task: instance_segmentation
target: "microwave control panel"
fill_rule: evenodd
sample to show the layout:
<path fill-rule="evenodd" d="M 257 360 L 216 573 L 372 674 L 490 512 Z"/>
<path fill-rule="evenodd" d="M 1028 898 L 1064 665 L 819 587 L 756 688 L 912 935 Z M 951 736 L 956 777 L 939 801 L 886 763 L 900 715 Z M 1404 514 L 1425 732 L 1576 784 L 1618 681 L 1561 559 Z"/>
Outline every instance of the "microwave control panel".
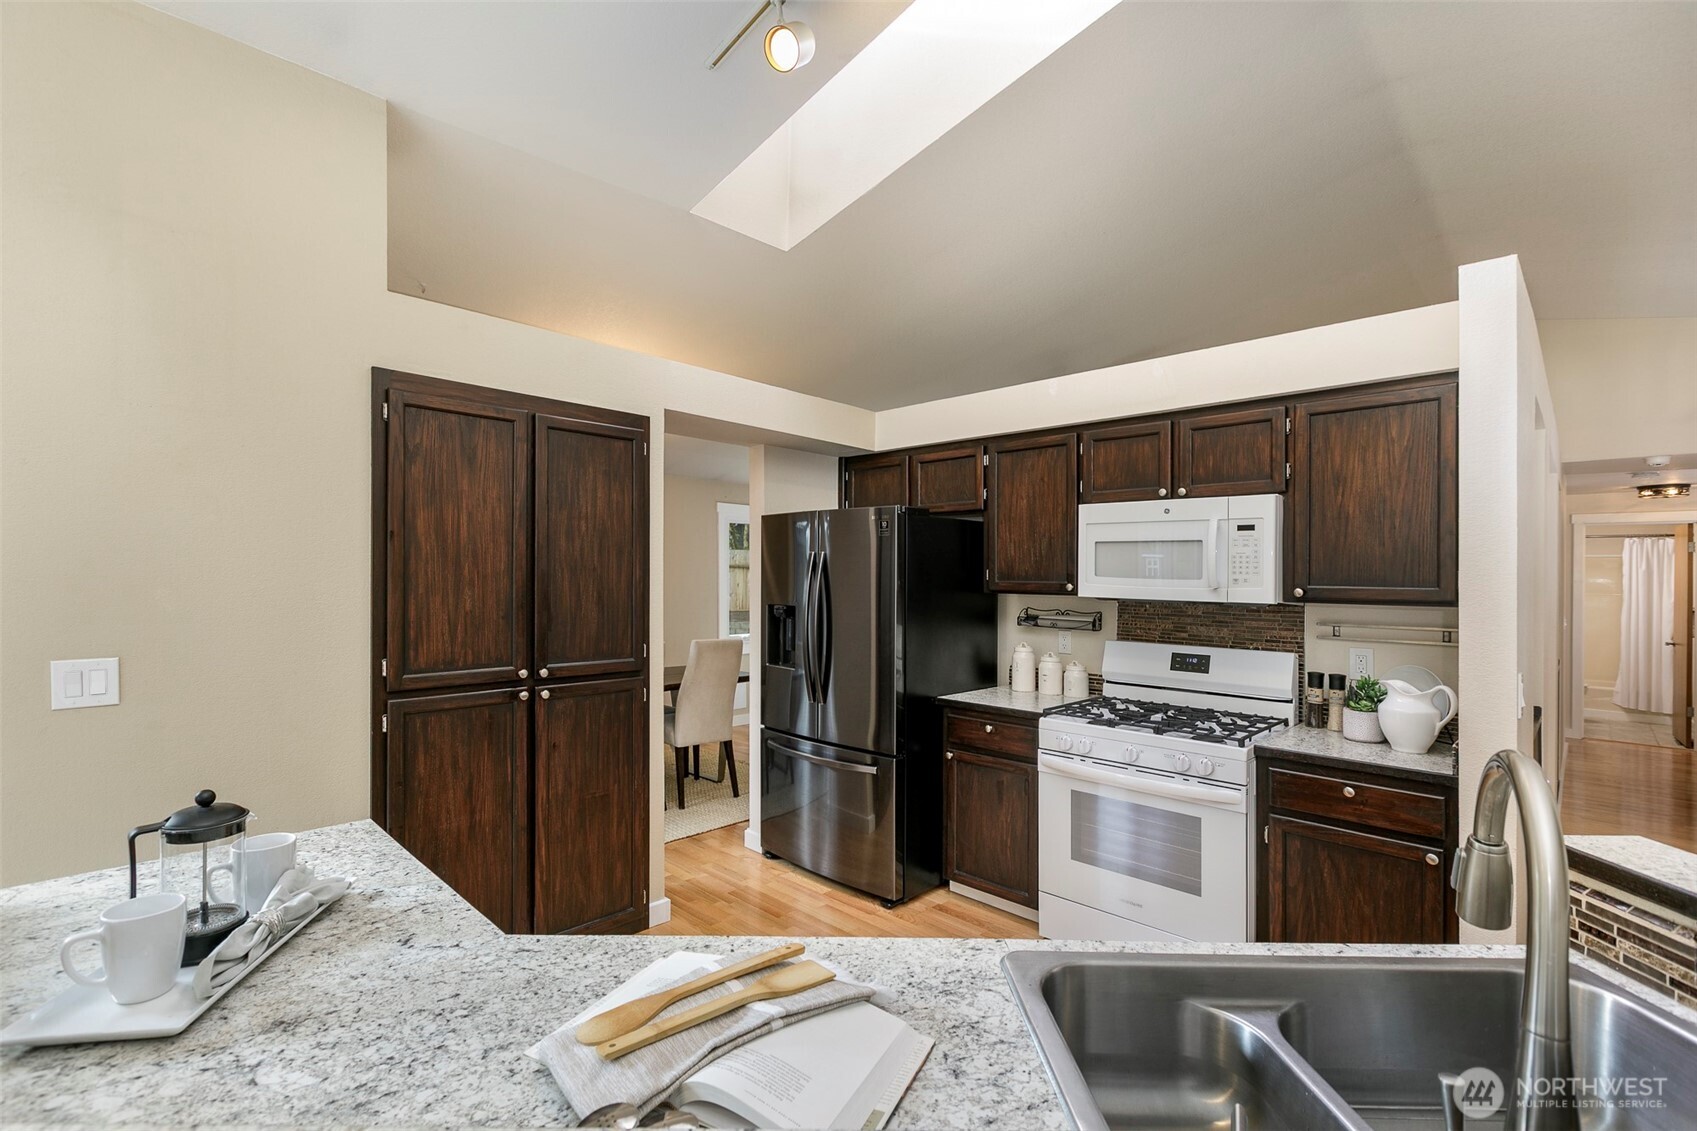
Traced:
<path fill-rule="evenodd" d="M 1263 550 L 1263 533 L 1260 522 L 1234 520 L 1229 523 L 1228 560 L 1229 585 L 1234 588 L 1246 586 L 1260 586 L 1263 582 L 1262 562 Z"/>

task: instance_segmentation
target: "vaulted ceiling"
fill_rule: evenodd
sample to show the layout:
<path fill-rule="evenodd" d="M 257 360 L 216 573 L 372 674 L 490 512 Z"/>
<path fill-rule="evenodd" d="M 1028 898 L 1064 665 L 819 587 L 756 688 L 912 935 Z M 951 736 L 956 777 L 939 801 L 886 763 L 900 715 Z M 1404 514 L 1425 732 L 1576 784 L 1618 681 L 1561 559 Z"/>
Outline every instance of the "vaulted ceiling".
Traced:
<path fill-rule="evenodd" d="M 787 253 L 693 216 L 688 210 L 906 6 L 793 0 L 787 10 L 816 27 L 820 57 L 788 77 L 766 70 L 754 40 L 713 73 L 703 62 L 754 7 L 750 2 L 679 3 L 158 3 L 165 10 L 389 99 L 391 289 L 877 409 L 1453 299 L 1458 264 L 1518 252 L 1541 318 L 1693 316 L 1697 305 L 1697 4 L 1130 3 L 1111 11 Z"/>

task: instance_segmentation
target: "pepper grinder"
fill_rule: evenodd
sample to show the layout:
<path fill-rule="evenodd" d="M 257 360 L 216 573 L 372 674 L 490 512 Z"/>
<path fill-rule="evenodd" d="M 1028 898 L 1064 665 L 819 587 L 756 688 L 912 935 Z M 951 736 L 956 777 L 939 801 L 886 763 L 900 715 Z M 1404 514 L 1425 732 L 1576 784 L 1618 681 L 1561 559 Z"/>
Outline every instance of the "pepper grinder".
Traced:
<path fill-rule="evenodd" d="M 1322 729 L 1326 727 L 1325 672 L 1311 671 L 1306 674 L 1306 686 L 1304 700 L 1305 711 L 1303 720 L 1306 726 L 1317 729 Z"/>
<path fill-rule="evenodd" d="M 1341 733 L 1343 726 L 1343 716 L 1346 700 L 1346 674 L 1335 673 L 1328 676 L 1327 691 L 1328 708 L 1327 729 Z"/>

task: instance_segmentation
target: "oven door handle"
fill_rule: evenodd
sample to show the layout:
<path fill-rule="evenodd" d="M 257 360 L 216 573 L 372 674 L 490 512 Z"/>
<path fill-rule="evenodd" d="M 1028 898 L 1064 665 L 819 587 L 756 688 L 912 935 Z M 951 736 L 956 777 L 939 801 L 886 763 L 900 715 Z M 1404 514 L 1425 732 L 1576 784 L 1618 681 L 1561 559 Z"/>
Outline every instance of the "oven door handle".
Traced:
<path fill-rule="evenodd" d="M 1039 768 L 1063 776 L 1133 792 L 1242 811 L 1246 811 L 1245 792 L 1221 787 L 1196 786 L 1099 768 L 1040 752 Z"/>

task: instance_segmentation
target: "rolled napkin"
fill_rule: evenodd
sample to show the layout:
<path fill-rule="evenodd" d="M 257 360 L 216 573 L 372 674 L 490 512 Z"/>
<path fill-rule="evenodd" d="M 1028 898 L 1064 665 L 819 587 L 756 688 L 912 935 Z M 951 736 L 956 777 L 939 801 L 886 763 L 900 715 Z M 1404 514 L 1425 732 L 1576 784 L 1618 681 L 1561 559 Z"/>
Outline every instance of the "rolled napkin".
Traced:
<path fill-rule="evenodd" d="M 702 1064 L 758 1037 L 806 1017 L 874 996 L 874 988 L 838 979 L 799 993 L 744 1006 L 608 1062 L 592 1047 L 575 1040 L 575 1022 L 555 1030 L 532 1051 L 547 1066 L 575 1112 L 588 1113 L 612 1103 L 632 1103 L 644 1116 Z M 710 988 L 674 1004 L 654 1017 L 651 1024 L 735 991 L 793 963 L 788 963 Z M 697 969 L 648 992 L 669 988 L 697 977 L 702 971 Z"/>
<path fill-rule="evenodd" d="M 291 930 L 320 908 L 340 898 L 349 889 L 349 881 L 338 876 L 318 880 L 309 866 L 301 865 L 287 871 L 280 877 L 262 908 L 228 936 L 199 964 L 192 982 L 197 999 L 206 999 L 262 958 Z"/>

